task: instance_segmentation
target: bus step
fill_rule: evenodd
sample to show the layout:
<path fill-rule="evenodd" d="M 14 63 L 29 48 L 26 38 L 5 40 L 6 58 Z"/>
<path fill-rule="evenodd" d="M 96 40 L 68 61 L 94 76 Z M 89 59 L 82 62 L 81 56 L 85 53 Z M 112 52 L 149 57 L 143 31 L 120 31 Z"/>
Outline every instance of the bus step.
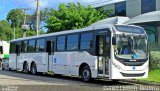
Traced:
<path fill-rule="evenodd" d="M 54 75 L 54 72 L 47 72 L 47 74 L 52 75 Z"/>

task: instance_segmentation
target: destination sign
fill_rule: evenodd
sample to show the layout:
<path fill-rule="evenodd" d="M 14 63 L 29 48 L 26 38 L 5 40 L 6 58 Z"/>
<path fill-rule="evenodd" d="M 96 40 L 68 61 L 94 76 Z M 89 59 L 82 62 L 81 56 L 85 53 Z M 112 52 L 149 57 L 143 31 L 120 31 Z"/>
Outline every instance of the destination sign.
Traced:
<path fill-rule="evenodd" d="M 116 26 L 116 29 L 121 32 L 134 33 L 140 34 L 144 34 L 144 30 L 141 28 L 130 26 Z"/>

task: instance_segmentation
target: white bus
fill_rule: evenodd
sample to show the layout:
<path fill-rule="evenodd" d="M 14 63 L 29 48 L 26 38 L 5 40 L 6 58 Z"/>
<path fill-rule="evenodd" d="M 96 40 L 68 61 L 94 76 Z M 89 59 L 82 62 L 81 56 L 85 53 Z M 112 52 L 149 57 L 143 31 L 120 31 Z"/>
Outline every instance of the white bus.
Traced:
<path fill-rule="evenodd" d="M 96 78 L 119 79 L 127 79 L 144 78 L 148 78 L 148 63 L 149 65 L 148 50 L 147 35 L 144 29 L 140 27 L 131 25 L 109 24 L 105 24 L 97 23 L 85 28 L 75 30 L 71 30 L 53 33 L 36 36 L 17 39 L 10 41 L 10 46 L 9 65 L 10 69 L 15 70 L 20 70 L 26 72 L 26 73 L 30 72 L 35 75 L 38 72 L 52 72 L 55 74 L 60 74 L 64 75 L 81 77 L 83 81 L 88 81 L 92 78 Z"/>

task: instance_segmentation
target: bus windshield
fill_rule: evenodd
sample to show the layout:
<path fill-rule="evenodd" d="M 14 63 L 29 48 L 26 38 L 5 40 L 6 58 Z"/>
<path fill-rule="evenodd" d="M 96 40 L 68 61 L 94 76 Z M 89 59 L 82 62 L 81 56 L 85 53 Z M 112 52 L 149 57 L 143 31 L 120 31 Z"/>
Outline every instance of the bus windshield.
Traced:
<path fill-rule="evenodd" d="M 130 36 L 122 35 L 124 36 L 120 35 L 118 37 L 117 35 L 116 41 L 117 45 L 115 51 L 116 58 L 117 57 L 123 59 L 130 59 L 128 60 L 135 59 L 133 60 L 140 59 L 146 59 L 147 57 L 147 39 L 146 37 L 138 36 L 134 36 L 128 35 Z"/>

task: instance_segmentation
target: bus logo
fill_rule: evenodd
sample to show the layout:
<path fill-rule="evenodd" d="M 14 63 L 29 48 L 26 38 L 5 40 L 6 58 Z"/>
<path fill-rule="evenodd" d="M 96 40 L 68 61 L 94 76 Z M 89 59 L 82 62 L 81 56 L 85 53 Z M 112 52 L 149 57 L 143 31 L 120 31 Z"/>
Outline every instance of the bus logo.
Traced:
<path fill-rule="evenodd" d="M 134 67 L 131 69 L 135 70 L 137 68 Z"/>

